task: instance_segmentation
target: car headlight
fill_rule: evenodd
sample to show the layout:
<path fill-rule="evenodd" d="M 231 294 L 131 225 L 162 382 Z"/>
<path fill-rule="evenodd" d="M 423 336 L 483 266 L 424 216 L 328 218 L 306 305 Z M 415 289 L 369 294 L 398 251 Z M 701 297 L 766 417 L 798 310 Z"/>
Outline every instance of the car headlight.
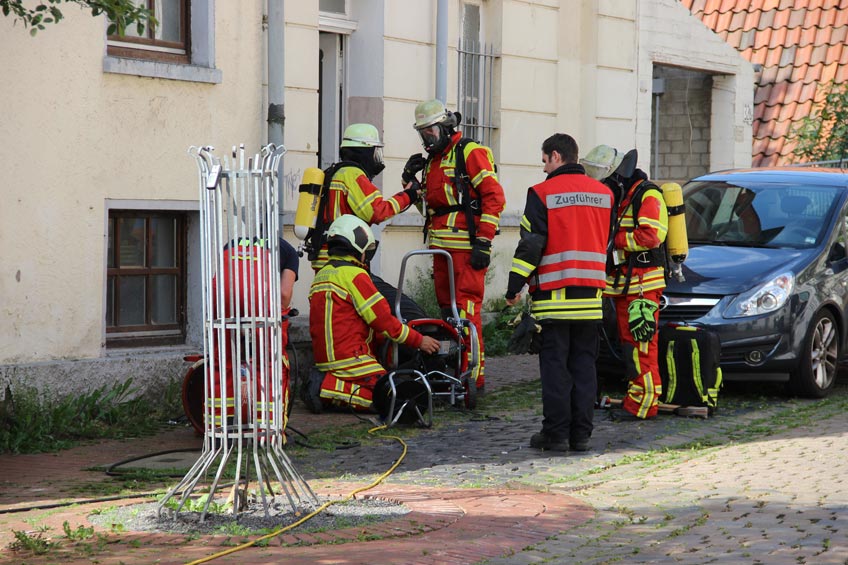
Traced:
<path fill-rule="evenodd" d="M 725 317 L 734 318 L 758 315 L 772 312 L 782 307 L 788 300 L 794 287 L 794 273 L 786 272 L 778 275 L 769 281 L 741 294 L 732 301 L 725 312 Z"/>

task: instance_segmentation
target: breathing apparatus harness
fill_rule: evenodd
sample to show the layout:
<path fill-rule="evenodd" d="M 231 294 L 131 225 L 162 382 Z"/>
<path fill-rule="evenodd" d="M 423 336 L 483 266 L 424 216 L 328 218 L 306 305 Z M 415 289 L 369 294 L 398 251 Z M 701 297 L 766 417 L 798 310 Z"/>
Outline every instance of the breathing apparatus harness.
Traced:
<path fill-rule="evenodd" d="M 329 223 L 325 221 L 325 211 L 328 204 L 330 192 L 330 185 L 335 174 L 343 167 L 354 167 L 360 169 L 363 173 L 367 175 L 367 173 L 359 163 L 352 161 L 341 161 L 331 165 L 331 166 L 324 170 L 324 176 L 323 185 L 320 192 L 320 199 L 318 207 L 316 220 L 314 228 L 310 228 L 304 240 L 304 248 L 307 252 L 307 257 L 309 261 L 317 261 L 320 250 L 327 241 L 326 231 L 329 227 Z"/>
<path fill-rule="evenodd" d="M 628 208 L 632 208 L 632 215 L 634 226 L 638 221 L 638 216 L 644 194 L 651 189 L 658 191 L 662 196 L 662 192 L 657 185 L 646 179 L 640 179 L 627 206 L 620 205 L 612 223 L 608 245 L 608 271 L 615 274 L 614 286 L 617 286 L 620 279 L 623 274 L 622 266 L 627 265 L 627 273 L 622 294 L 627 295 L 635 267 L 664 267 L 664 277 L 668 278 L 666 243 L 662 242 L 659 246 L 644 251 L 628 253 L 626 263 L 615 264 L 614 239 L 619 229 L 624 216 Z M 622 202 L 626 195 L 622 195 Z"/>
<path fill-rule="evenodd" d="M 476 227 L 473 216 L 482 216 L 482 209 L 479 199 L 471 197 L 472 182 L 467 172 L 465 157 L 465 149 L 468 143 L 473 142 L 471 138 L 461 137 L 453 148 L 455 161 L 454 172 L 454 183 L 459 193 L 461 203 L 454 205 L 441 207 L 433 210 L 432 214 L 426 215 L 423 229 L 425 241 L 427 236 L 431 217 L 441 216 L 460 211 L 464 212 L 469 236 L 469 241 L 474 242 L 476 235 Z M 427 162 L 428 168 L 432 157 Z M 427 169 L 425 167 L 425 178 Z"/>

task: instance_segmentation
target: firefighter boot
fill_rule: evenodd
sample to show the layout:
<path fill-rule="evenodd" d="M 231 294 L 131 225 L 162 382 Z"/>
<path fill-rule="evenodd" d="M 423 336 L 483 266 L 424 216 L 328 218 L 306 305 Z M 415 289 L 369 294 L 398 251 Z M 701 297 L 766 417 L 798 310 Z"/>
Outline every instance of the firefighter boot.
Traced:
<path fill-rule="evenodd" d="M 306 407 L 311 413 L 318 414 L 322 413 L 323 407 L 320 396 L 321 386 L 325 376 L 323 372 L 312 366 L 307 379 L 303 384 L 300 392 L 300 396 L 302 401 Z"/>

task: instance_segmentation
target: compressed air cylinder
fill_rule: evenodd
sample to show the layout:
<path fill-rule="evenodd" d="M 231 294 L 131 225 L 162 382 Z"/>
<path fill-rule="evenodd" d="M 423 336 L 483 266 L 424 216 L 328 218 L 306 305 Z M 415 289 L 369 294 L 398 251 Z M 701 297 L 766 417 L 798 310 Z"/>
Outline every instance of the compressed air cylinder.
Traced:
<path fill-rule="evenodd" d="M 302 240 L 306 238 L 310 229 L 315 228 L 324 178 L 324 174 L 321 169 L 310 167 L 305 170 L 302 179 L 302 183 L 299 187 L 299 196 L 294 223 L 294 232 L 295 236 Z"/>
<path fill-rule="evenodd" d="M 664 183 L 661 188 L 668 212 L 668 228 L 666 240 L 668 255 L 672 262 L 679 265 L 684 262 L 688 254 L 688 240 L 685 219 L 685 210 L 681 186 L 676 183 Z"/>

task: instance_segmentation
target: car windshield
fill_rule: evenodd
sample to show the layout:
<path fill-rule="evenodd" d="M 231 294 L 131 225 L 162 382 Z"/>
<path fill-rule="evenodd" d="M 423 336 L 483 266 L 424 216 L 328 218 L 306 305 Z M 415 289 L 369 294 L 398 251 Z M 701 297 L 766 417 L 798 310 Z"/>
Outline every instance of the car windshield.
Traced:
<path fill-rule="evenodd" d="M 693 181 L 685 185 L 683 190 L 688 238 L 691 243 L 804 249 L 817 246 L 824 236 L 826 225 L 837 200 L 838 190 L 829 186 L 765 183 L 734 183 L 717 181 Z"/>

